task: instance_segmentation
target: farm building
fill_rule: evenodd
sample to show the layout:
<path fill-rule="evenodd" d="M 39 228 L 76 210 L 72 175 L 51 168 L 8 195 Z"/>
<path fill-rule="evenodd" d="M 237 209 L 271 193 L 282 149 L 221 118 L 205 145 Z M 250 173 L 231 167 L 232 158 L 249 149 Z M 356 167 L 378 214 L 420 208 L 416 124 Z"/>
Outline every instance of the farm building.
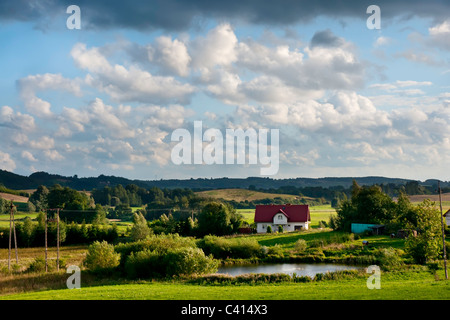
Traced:
<path fill-rule="evenodd" d="M 444 216 L 446 225 L 449 226 L 450 226 L 450 209 L 446 212 L 445 212 L 443 216 Z"/>
<path fill-rule="evenodd" d="M 273 231 L 277 231 L 280 224 L 283 228 L 283 231 L 307 230 L 309 226 L 309 222 L 311 221 L 309 209 L 308 205 L 296 205 L 287 204 L 283 205 L 256 205 L 254 220 L 257 226 L 256 230 L 258 234 L 267 232 L 268 225 L 269 227 L 270 225 Z"/>
<path fill-rule="evenodd" d="M 371 224 L 353 223 L 351 225 L 351 232 L 354 233 L 363 233 L 367 231 L 369 231 L 373 234 L 379 235 L 384 233 L 384 225 Z"/>

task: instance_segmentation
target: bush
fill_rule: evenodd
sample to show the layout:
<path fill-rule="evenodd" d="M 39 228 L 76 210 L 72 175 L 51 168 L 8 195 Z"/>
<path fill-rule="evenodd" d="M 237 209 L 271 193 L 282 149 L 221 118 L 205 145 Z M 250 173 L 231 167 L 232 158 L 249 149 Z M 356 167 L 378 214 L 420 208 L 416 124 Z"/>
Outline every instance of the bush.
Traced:
<path fill-rule="evenodd" d="M 305 240 L 304 239 L 300 239 L 298 240 L 297 240 L 294 246 L 295 251 L 300 252 L 298 253 L 304 252 L 307 248 L 307 244 Z"/>
<path fill-rule="evenodd" d="M 84 261 L 84 265 L 89 269 L 94 272 L 105 271 L 111 271 L 119 265 L 120 261 L 120 255 L 114 251 L 114 246 L 109 244 L 105 241 L 100 242 L 96 241 L 88 247 L 88 252 Z"/>
<path fill-rule="evenodd" d="M 267 233 L 272 233 L 272 228 L 269 224 L 267 227 L 267 231 L 266 229 Z"/>
<path fill-rule="evenodd" d="M 31 263 L 26 270 L 26 272 L 36 272 L 40 273 L 45 272 L 45 259 L 41 257 L 36 257 Z"/>
<path fill-rule="evenodd" d="M 396 267 L 401 266 L 403 263 L 401 256 L 402 255 L 402 251 L 389 247 L 391 248 L 383 248 L 379 249 L 375 252 L 375 256 L 377 257 L 378 262 L 383 268 Z"/>
<path fill-rule="evenodd" d="M 127 276 L 131 278 L 160 278 L 178 275 L 183 276 L 195 274 L 203 274 L 216 272 L 219 264 L 217 260 L 214 260 L 212 256 L 205 256 L 204 252 L 198 248 L 193 248 L 188 247 L 171 249 L 164 252 L 145 250 L 130 254 L 125 264 L 125 271 Z"/>
<path fill-rule="evenodd" d="M 148 250 L 152 251 L 165 252 L 169 250 L 174 248 L 193 247 L 193 248 L 197 247 L 194 239 L 187 237 L 182 237 L 177 234 L 162 234 L 158 235 L 152 235 L 147 237 L 146 239 L 128 243 L 121 243 L 115 246 L 115 251 L 121 255 L 123 259 L 124 259 L 133 252 L 135 253 L 141 251 Z"/>
<path fill-rule="evenodd" d="M 215 236 L 206 236 L 198 242 L 198 246 L 207 254 L 212 254 L 215 258 L 219 259 L 234 258 L 240 258 L 245 259 L 259 256 L 261 252 L 261 246 L 256 240 L 248 238 L 228 239 Z"/>

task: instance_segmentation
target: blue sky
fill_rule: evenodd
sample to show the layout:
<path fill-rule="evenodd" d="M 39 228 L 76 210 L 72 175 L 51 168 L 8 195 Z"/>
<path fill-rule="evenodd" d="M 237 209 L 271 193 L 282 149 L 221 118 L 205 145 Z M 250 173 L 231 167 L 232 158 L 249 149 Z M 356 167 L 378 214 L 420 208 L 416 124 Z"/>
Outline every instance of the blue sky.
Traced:
<path fill-rule="evenodd" d="M 230 1 L 228 6 L 216 1 L 166 1 L 132 2 L 126 7 L 119 1 L 80 1 L 72 3 L 33 0 L 0 3 L 0 169 L 27 175 L 37 171 L 83 176 L 113 175 L 140 179 L 259 176 L 261 164 L 176 165 L 171 162 L 171 133 L 180 127 L 192 131 L 194 121 L 201 120 L 205 128 L 275 129 L 280 129 L 279 171 L 273 178 L 375 175 L 423 180 L 431 178 L 449 180 L 450 146 L 450 6 L 442 1 L 423 2 L 417 1 L 400 2 L 378 1 L 381 12 L 381 29 L 368 29 L 366 7 L 372 3 L 344 1 L 335 7 L 333 1 L 299 2 L 282 1 L 279 7 L 268 1 Z M 80 5 L 81 13 L 81 30 L 69 30 L 66 26 L 68 4 Z"/>

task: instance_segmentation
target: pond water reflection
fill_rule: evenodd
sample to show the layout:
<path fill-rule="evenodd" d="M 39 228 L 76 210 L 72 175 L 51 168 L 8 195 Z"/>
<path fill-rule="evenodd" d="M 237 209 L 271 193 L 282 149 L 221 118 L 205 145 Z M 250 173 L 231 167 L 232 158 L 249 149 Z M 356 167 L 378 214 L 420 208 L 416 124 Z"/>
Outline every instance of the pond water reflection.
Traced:
<path fill-rule="evenodd" d="M 263 273 L 267 274 L 280 273 L 288 274 L 292 276 L 294 273 L 298 276 L 308 276 L 313 278 L 316 274 L 344 270 L 355 270 L 360 269 L 363 267 L 328 263 L 276 263 L 274 264 L 263 264 L 241 265 L 233 265 L 220 267 L 217 273 L 228 274 L 234 276 L 251 273 Z"/>

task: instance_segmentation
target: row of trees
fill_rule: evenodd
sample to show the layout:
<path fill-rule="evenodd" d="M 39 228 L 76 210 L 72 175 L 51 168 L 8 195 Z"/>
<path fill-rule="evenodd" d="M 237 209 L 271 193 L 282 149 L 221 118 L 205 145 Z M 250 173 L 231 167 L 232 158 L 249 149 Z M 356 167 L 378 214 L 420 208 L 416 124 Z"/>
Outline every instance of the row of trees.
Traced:
<path fill-rule="evenodd" d="M 97 224 L 75 223 L 65 223 L 61 220 L 59 227 L 60 242 L 66 245 L 79 244 L 89 244 L 96 240 L 100 241 L 104 240 L 110 242 L 116 241 L 119 237 L 117 226 L 113 225 L 110 226 Z M 20 221 L 16 221 L 16 231 L 18 247 L 42 247 L 45 242 L 45 216 L 42 212 L 38 214 L 36 224 L 29 216 Z M 56 246 L 57 232 L 57 226 L 55 222 L 49 222 L 47 225 L 47 240 L 49 246 Z M 0 248 L 7 248 L 9 244 L 9 227 L 0 228 Z"/>
<path fill-rule="evenodd" d="M 117 185 L 113 187 L 106 186 L 104 189 L 94 189 L 91 194 L 95 202 L 104 206 L 112 206 L 125 205 L 133 207 L 140 207 L 144 205 L 150 205 L 156 208 L 172 207 L 183 208 L 193 207 L 199 200 L 191 189 L 184 189 L 180 188 L 172 189 L 162 189 L 155 187 L 148 189 L 142 188 L 133 184 L 131 184 L 124 187 L 121 185 Z"/>
<path fill-rule="evenodd" d="M 36 211 L 42 211 L 51 208 L 58 208 L 70 210 L 82 210 L 95 209 L 95 200 L 86 193 L 75 190 L 68 187 L 63 187 L 57 184 L 49 189 L 43 185 L 39 186 L 35 192 L 30 196 L 29 200 L 34 206 Z"/>
<path fill-rule="evenodd" d="M 333 186 L 328 188 L 319 186 L 315 187 L 304 187 L 286 186 L 277 188 L 265 189 L 258 189 L 254 186 L 250 186 L 248 189 L 279 194 L 288 194 L 309 197 L 319 199 L 331 203 L 333 207 L 338 207 L 340 202 L 348 200 L 352 194 L 352 187 L 348 188 L 344 188 L 343 186 Z M 390 197 L 396 197 L 402 194 L 410 195 L 427 194 L 431 194 L 435 192 L 433 186 L 427 187 L 420 185 L 418 181 L 409 181 L 404 184 L 397 184 L 391 183 L 376 185 L 381 191 Z"/>
<path fill-rule="evenodd" d="M 133 214 L 133 226 L 130 232 L 131 239 L 135 241 L 144 239 L 151 234 L 178 234 L 184 236 L 193 236 L 202 237 L 206 235 L 218 235 L 216 236 L 230 235 L 237 232 L 242 223 L 242 216 L 238 214 L 234 208 L 227 204 L 216 202 L 210 202 L 205 205 L 200 212 L 193 217 L 188 217 L 184 219 L 176 219 L 171 215 L 163 215 L 158 219 L 148 222 L 142 213 L 138 211 Z"/>

